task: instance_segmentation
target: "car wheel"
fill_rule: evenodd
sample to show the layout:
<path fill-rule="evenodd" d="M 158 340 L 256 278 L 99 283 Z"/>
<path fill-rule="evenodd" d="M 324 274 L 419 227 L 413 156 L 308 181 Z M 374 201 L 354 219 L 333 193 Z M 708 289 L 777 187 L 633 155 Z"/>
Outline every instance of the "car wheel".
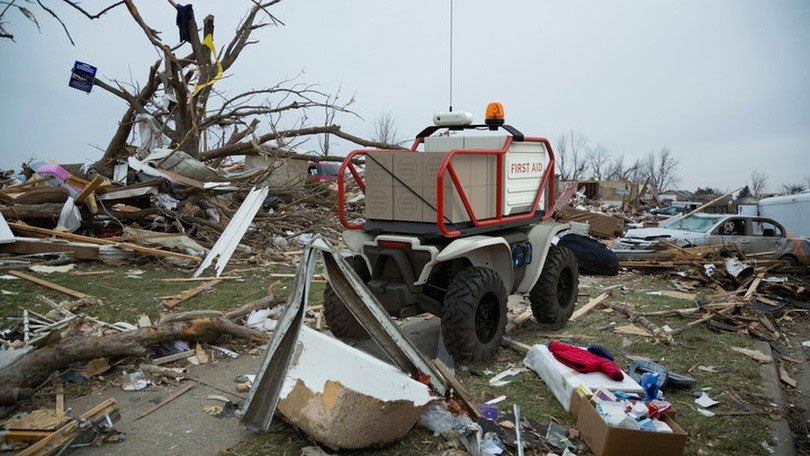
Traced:
<path fill-rule="evenodd" d="M 578 267 L 576 258 L 569 248 L 551 245 L 540 277 L 530 292 L 529 297 L 533 315 L 538 322 L 554 329 L 559 329 L 565 326 L 575 308 L 578 292 Z"/>
<path fill-rule="evenodd" d="M 323 297 L 324 313 L 324 317 L 329 328 L 333 335 L 341 340 L 351 340 L 367 338 L 369 335 L 360 323 L 346 306 L 331 286 L 327 283 L 325 287 Z M 360 256 L 354 256 L 346 259 L 347 262 L 357 274 L 364 283 L 370 281 L 370 274 L 368 270 L 364 259 Z"/>
<path fill-rule="evenodd" d="M 614 276 L 618 274 L 619 270 L 619 260 L 615 253 L 606 246 L 597 240 L 586 236 L 571 233 L 564 236 L 559 240 L 557 246 L 567 248 L 572 251 L 577 261 L 580 273 L 597 275 Z"/>
<path fill-rule="evenodd" d="M 448 352 L 458 363 L 482 363 L 491 360 L 499 348 L 505 329 L 507 318 L 507 294 L 506 289 L 499 275 L 492 269 L 477 267 L 470 267 L 462 271 L 453 278 L 444 299 L 444 308 L 441 323 L 442 336 Z"/>

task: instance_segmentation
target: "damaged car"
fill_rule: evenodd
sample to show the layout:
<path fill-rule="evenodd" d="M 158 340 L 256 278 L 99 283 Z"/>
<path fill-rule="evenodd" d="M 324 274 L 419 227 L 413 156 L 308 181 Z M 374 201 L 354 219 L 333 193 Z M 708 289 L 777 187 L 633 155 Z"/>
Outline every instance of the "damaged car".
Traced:
<path fill-rule="evenodd" d="M 659 241 L 664 241 L 682 247 L 716 244 L 734 244 L 747 255 L 758 254 L 765 257 L 790 261 L 794 265 L 810 263 L 810 241 L 792 236 L 781 224 L 772 219 L 762 217 L 731 214 L 713 214 L 697 213 L 689 216 L 666 221 L 659 227 L 628 230 L 625 235 L 614 242 L 613 250 L 620 259 L 641 259 L 653 256 L 658 249 Z"/>

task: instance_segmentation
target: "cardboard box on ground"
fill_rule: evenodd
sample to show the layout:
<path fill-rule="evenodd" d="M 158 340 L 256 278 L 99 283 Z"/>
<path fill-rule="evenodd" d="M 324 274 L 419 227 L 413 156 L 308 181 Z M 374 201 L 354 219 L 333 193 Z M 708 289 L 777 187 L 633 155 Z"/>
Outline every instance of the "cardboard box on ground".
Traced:
<path fill-rule="evenodd" d="M 687 434 L 675 421 L 666 416 L 660 418 L 672 429 L 672 433 L 626 429 L 609 426 L 599 414 L 593 404 L 575 390 L 571 397 L 571 412 L 576 418 L 576 426 L 581 437 L 586 443 L 595 456 L 647 456 L 653 454 L 657 456 L 681 456 L 684 452 Z"/>

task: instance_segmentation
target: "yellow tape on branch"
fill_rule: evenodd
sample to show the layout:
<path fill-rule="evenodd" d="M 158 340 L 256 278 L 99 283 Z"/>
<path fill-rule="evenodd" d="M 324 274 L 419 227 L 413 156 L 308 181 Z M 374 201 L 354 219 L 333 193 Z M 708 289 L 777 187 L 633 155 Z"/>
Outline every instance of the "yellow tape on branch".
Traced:
<path fill-rule="evenodd" d="M 212 34 L 207 34 L 204 39 L 203 44 L 209 48 L 213 55 L 217 65 L 217 72 L 215 76 L 209 81 L 201 85 L 196 85 L 192 96 L 196 96 L 203 88 L 213 85 L 216 81 L 222 77 L 223 73 L 223 69 L 221 64 L 217 56 L 214 43 Z"/>

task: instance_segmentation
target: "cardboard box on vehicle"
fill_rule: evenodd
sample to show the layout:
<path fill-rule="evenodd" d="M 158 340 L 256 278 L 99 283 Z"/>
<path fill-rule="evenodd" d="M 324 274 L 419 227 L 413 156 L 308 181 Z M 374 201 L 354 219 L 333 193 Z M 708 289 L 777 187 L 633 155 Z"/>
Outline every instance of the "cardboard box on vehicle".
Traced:
<path fill-rule="evenodd" d="M 665 416 L 662 420 L 672 429 L 673 433 L 644 431 L 611 427 L 603 419 L 589 400 L 574 391 L 571 397 L 571 412 L 576 418 L 576 426 L 580 435 L 595 456 L 647 456 L 653 454 L 657 456 L 681 456 L 684 451 L 687 434 L 674 420 Z"/>
<path fill-rule="evenodd" d="M 400 186 L 406 186 L 412 188 L 422 187 L 423 183 L 423 154 L 418 152 L 401 151 L 393 153 L 393 169 L 394 175 L 393 184 L 395 187 Z"/>
<path fill-rule="evenodd" d="M 394 215 L 394 208 L 393 187 L 389 185 L 372 184 L 366 180 L 365 213 L 366 219 L 387 220 L 392 220 Z"/>
<path fill-rule="evenodd" d="M 392 176 L 394 172 L 393 163 L 394 152 L 369 152 L 366 157 L 364 176 L 364 181 L 366 186 L 372 186 L 378 188 L 389 187 L 393 185 L 393 180 Z"/>

